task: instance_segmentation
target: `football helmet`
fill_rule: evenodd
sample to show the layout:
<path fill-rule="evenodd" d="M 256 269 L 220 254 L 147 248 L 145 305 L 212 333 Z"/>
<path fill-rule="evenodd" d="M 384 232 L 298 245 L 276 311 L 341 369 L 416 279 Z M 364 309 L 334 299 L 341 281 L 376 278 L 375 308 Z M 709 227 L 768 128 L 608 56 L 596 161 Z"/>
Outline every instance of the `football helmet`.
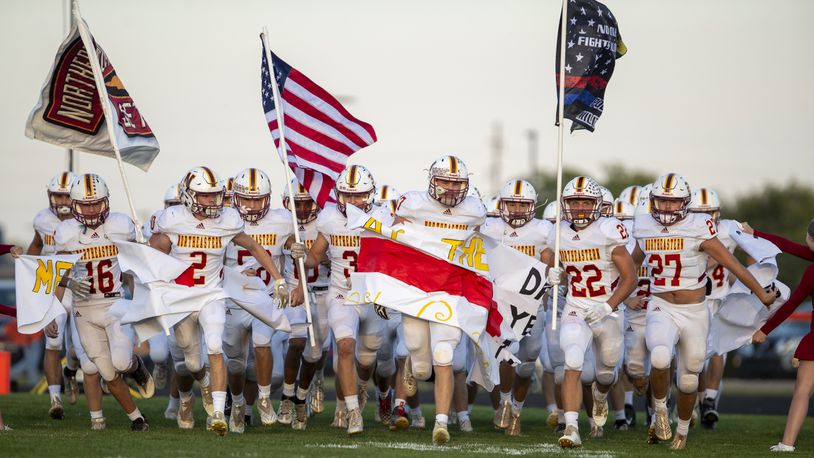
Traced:
<path fill-rule="evenodd" d="M 468 170 L 463 161 L 456 157 L 451 155 L 440 157 L 432 163 L 428 172 L 429 178 L 429 187 L 428 191 L 429 195 L 443 205 L 453 207 L 461 203 L 466 197 L 469 191 L 469 175 Z M 461 183 L 464 185 L 460 186 L 452 183 Z"/>
<path fill-rule="evenodd" d="M 196 215 L 206 216 L 208 218 L 216 218 L 220 216 L 224 205 L 225 189 L 225 185 L 212 170 L 207 167 L 199 166 L 188 171 L 181 183 L 181 201 L 187 208 L 191 212 Z M 212 199 L 207 202 L 201 200 L 208 197 Z"/>
<path fill-rule="evenodd" d="M 370 211 L 374 202 L 375 194 L 375 182 L 372 175 L 364 166 L 358 165 L 351 165 L 341 172 L 336 182 L 336 186 L 337 208 L 344 214 L 346 214 L 346 207 L 350 199 L 357 196 L 362 196 L 361 204 L 353 203 L 357 207 L 366 212 Z"/>
<path fill-rule="evenodd" d="M 562 193 L 561 202 L 563 218 L 578 228 L 582 228 L 586 227 L 599 218 L 603 200 L 601 188 L 597 182 L 591 178 L 586 176 L 577 176 L 568 183 L 564 188 Z M 586 200 L 594 202 L 587 208 L 572 208 L 573 202 Z"/>
<path fill-rule="evenodd" d="M 291 188 L 295 191 L 294 200 L 294 208 L 298 224 L 306 224 L 316 219 L 320 209 L 316 203 L 305 188 L 298 182 L 296 177 L 292 177 L 291 182 Z M 287 186 L 284 190 L 282 203 L 285 208 L 290 210 L 289 204 L 290 196 Z"/>
<path fill-rule="evenodd" d="M 238 173 L 234 179 L 230 179 L 233 184 L 233 205 L 238 211 L 244 221 L 251 222 L 255 222 L 261 219 L 268 213 L 270 207 L 271 191 L 272 193 L 270 180 L 266 174 L 261 170 L 256 168 L 247 168 Z M 259 207 L 251 207 L 248 205 L 250 201 L 259 201 Z"/>
<path fill-rule="evenodd" d="M 499 196 L 495 196 L 483 203 L 487 210 L 487 217 L 500 217 L 500 200 Z"/>
<path fill-rule="evenodd" d="M 602 203 L 600 209 L 600 215 L 604 217 L 609 217 L 613 216 L 613 205 L 614 199 L 612 194 L 609 189 L 605 187 L 600 185 L 600 189 L 602 193 Z"/>
<path fill-rule="evenodd" d="M 627 187 L 620 192 L 618 199 L 623 200 L 629 203 L 635 207 L 638 203 L 640 195 L 641 195 L 642 187 L 637 185 L 633 185 Z"/>
<path fill-rule="evenodd" d="M 374 198 L 374 204 L 380 206 L 393 201 L 397 201 L 401 194 L 395 187 L 385 184 L 377 187 L 376 194 Z"/>
<path fill-rule="evenodd" d="M 617 198 L 614 202 L 613 209 L 613 216 L 620 220 L 626 220 L 633 219 L 635 214 L 636 206 L 625 200 L 621 198 Z"/>
<path fill-rule="evenodd" d="M 180 184 L 170 186 L 165 192 L 164 199 L 164 208 L 166 208 L 177 205 L 181 204 Z"/>
<path fill-rule="evenodd" d="M 78 176 L 71 187 L 70 195 L 72 200 L 71 208 L 74 218 L 84 225 L 91 228 L 95 228 L 104 223 L 109 213 L 109 191 L 107 185 L 101 177 L 93 173 L 89 173 Z"/>
<path fill-rule="evenodd" d="M 72 206 L 69 200 L 72 185 L 76 177 L 72 172 L 67 171 L 53 177 L 47 185 L 47 192 L 49 200 L 49 209 L 57 216 L 63 216 L 71 214 L 72 210 Z M 56 202 L 57 197 L 67 197 L 68 203 Z"/>
<path fill-rule="evenodd" d="M 234 186 L 234 177 L 228 177 L 223 184 L 224 186 L 224 206 L 230 207 L 233 206 Z"/>
<path fill-rule="evenodd" d="M 700 188 L 692 192 L 690 204 L 688 208 L 690 212 L 699 213 L 706 213 L 712 216 L 713 221 L 717 224 L 720 220 L 720 201 L 715 191 L 708 188 Z"/>
<path fill-rule="evenodd" d="M 499 210 L 501 218 L 508 224 L 515 228 L 521 227 L 531 221 L 534 217 L 537 201 L 537 193 L 532 184 L 525 180 L 511 180 L 502 187 L 499 196 Z"/>
<path fill-rule="evenodd" d="M 673 173 L 669 173 L 659 177 L 654 183 L 650 193 L 651 209 L 651 216 L 663 225 L 671 225 L 681 220 L 686 216 L 691 198 L 691 190 L 689 185 L 685 179 L 680 175 Z"/>
<path fill-rule="evenodd" d="M 557 202 L 552 201 L 548 203 L 544 209 L 543 214 L 543 219 L 555 224 L 556 220 Z"/>

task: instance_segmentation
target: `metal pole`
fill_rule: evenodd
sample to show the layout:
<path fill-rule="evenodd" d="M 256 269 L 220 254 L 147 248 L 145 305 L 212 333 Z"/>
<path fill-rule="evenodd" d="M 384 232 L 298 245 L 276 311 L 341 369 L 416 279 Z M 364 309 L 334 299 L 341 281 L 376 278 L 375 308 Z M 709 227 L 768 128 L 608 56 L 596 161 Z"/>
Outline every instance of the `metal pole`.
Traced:
<path fill-rule="evenodd" d="M 561 21 L 559 73 L 558 129 L 557 160 L 557 174 L 556 197 L 558 204 L 556 208 L 554 262 L 554 267 L 558 267 L 560 260 L 561 212 L 562 174 L 563 150 L 564 126 L 565 66 L 565 62 L 567 26 L 567 12 L 568 0 L 563 0 L 562 5 Z M 554 288 L 552 304 L 552 329 L 556 331 L 557 321 L 557 313 L 559 294 L 559 288 Z"/>

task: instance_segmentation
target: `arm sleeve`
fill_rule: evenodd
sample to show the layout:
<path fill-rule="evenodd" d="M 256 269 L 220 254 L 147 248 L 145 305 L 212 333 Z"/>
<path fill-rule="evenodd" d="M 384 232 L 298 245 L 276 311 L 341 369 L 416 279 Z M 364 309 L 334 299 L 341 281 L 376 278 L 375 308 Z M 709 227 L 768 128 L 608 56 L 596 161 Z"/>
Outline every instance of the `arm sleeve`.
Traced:
<path fill-rule="evenodd" d="M 756 230 L 754 230 L 754 235 L 765 239 L 773 243 L 784 252 L 809 261 L 814 261 L 814 253 L 807 246 L 793 242 L 783 237 L 777 235 Z"/>
<path fill-rule="evenodd" d="M 800 282 L 796 289 L 791 294 L 787 302 L 780 307 L 760 329 L 763 332 L 768 335 L 772 331 L 789 317 L 806 297 L 810 295 L 814 289 L 814 263 L 806 269 Z"/>
<path fill-rule="evenodd" d="M 16 309 L 15 307 L 11 307 L 3 304 L 0 304 L 0 315 L 4 315 L 12 317 L 16 317 Z"/>
<path fill-rule="evenodd" d="M 13 245 L 1 244 L 0 245 L 0 255 L 6 254 L 9 253 Z"/>

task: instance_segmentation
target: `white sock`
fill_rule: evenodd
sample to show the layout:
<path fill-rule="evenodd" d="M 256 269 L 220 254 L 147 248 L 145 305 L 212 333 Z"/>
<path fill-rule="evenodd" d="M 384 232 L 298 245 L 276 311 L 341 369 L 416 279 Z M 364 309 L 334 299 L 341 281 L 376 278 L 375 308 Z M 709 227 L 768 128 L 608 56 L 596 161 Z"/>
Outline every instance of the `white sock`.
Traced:
<path fill-rule="evenodd" d="M 599 390 L 596 386 L 593 389 L 593 394 L 595 399 L 601 401 L 603 401 L 607 399 L 607 392 L 604 393 Z"/>
<path fill-rule="evenodd" d="M 436 414 L 436 423 L 437 423 L 443 426 L 447 426 L 448 422 L 448 415 L 446 414 Z"/>
<path fill-rule="evenodd" d="M 53 399 L 57 399 L 61 400 L 61 385 L 49 385 L 48 388 L 49 393 L 51 398 Z"/>
<path fill-rule="evenodd" d="M 179 398 L 170 396 L 168 402 L 168 409 L 174 410 L 178 410 L 178 409 L 180 405 L 180 400 Z"/>
<path fill-rule="evenodd" d="M 259 397 L 263 397 L 267 398 L 270 397 L 271 392 L 271 388 L 270 385 L 258 385 L 258 389 Z"/>
<path fill-rule="evenodd" d="M 556 403 L 552 403 L 547 406 L 547 410 L 549 414 L 552 413 L 556 413 L 557 411 L 557 407 Z"/>
<path fill-rule="evenodd" d="M 358 395 L 354 395 L 350 396 L 345 396 L 344 400 L 347 407 L 347 410 L 350 411 L 354 409 L 358 409 L 359 407 Z"/>
<path fill-rule="evenodd" d="M 253 405 L 247 405 L 249 404 L 246 405 L 245 416 L 249 416 L 249 420 L 251 420 L 253 416 Z"/>
<path fill-rule="evenodd" d="M 704 397 L 706 398 L 717 399 L 718 394 L 720 390 L 712 389 L 707 389 L 706 388 Z"/>
<path fill-rule="evenodd" d="M 90 411 L 90 415 L 91 419 L 105 418 L 104 417 L 102 409 L 97 411 Z"/>
<path fill-rule="evenodd" d="M 625 391 L 624 394 L 624 403 L 630 405 L 634 404 L 633 403 L 633 391 Z"/>
<path fill-rule="evenodd" d="M 615 420 L 625 420 L 626 418 L 625 412 L 624 409 L 622 410 L 617 410 L 614 412 L 615 418 Z"/>
<path fill-rule="evenodd" d="M 564 412 L 562 409 L 557 409 L 558 422 L 559 424 L 563 424 L 565 423 L 565 419 Z"/>
<path fill-rule="evenodd" d="M 214 411 L 217 412 L 223 413 L 225 407 L 226 395 L 226 391 L 212 391 L 212 397 L 213 401 Z"/>
<path fill-rule="evenodd" d="M 283 387 L 283 395 L 289 398 L 294 397 L 295 393 L 295 386 L 293 383 L 289 384 L 284 382 Z"/>
<path fill-rule="evenodd" d="M 210 384 L 210 379 L 208 371 L 207 373 L 206 371 L 203 377 L 199 382 L 201 386 L 209 386 Z"/>
<path fill-rule="evenodd" d="M 687 436 L 689 430 L 690 420 L 683 420 L 679 419 L 677 428 L 676 429 L 676 435 L 681 434 L 679 435 Z"/>
<path fill-rule="evenodd" d="M 472 410 L 474 405 L 472 404 L 468 404 L 467 409 L 467 410 L 471 415 Z"/>
<path fill-rule="evenodd" d="M 139 409 L 135 408 L 132 412 L 126 414 L 131 421 L 134 421 L 139 418 L 143 417 Z"/>
<path fill-rule="evenodd" d="M 191 390 L 187 392 L 181 391 L 179 391 L 180 400 L 186 401 L 190 400 L 193 396 L 193 392 Z"/>
<path fill-rule="evenodd" d="M 236 406 L 241 405 L 245 405 L 245 398 L 243 393 L 242 393 L 235 395 L 234 393 L 232 396 L 232 404 Z"/>
<path fill-rule="evenodd" d="M 511 402 L 511 392 L 509 392 L 505 393 L 501 391 L 500 394 L 500 400 L 501 404 L 507 402 Z"/>
<path fill-rule="evenodd" d="M 656 398 L 654 396 L 653 400 L 655 409 L 667 409 L 667 399 L 665 398 L 660 398 L 662 399 Z"/>
<path fill-rule="evenodd" d="M 512 412 L 515 414 L 519 415 L 523 407 L 524 403 L 524 401 L 520 401 L 514 400 L 512 406 Z"/>
<path fill-rule="evenodd" d="M 307 397 L 308 393 L 308 389 L 304 389 L 300 387 L 298 387 L 296 391 L 296 398 L 299 400 L 305 400 Z"/>
<path fill-rule="evenodd" d="M 564 412 L 564 418 L 566 426 L 572 426 L 578 428 L 578 419 L 579 413 L 575 411 L 567 411 L 569 412 Z"/>
<path fill-rule="evenodd" d="M 394 400 L 394 405 L 395 407 L 400 406 L 404 407 L 405 409 L 409 409 L 408 408 L 406 405 L 406 400 L 397 398 L 397 399 Z"/>
<path fill-rule="evenodd" d="M 469 412 L 467 411 L 460 411 L 462 412 L 457 412 L 457 416 L 459 424 L 460 423 L 462 423 L 466 421 L 469 421 Z"/>

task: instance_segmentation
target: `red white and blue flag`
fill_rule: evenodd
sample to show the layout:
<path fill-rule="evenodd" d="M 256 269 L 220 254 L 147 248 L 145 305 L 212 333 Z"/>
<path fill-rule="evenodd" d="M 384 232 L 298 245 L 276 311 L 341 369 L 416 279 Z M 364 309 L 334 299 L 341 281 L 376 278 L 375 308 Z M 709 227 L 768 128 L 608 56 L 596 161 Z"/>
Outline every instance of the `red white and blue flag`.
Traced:
<path fill-rule="evenodd" d="M 345 109 L 336 98 L 271 52 L 272 66 L 282 101 L 274 100 L 265 43 L 263 43 L 261 71 L 261 92 L 263 108 L 268 126 L 279 153 L 280 131 L 277 118 L 277 107 L 282 105 L 285 143 L 289 165 L 299 181 L 322 209 L 327 202 L 335 202 L 335 181 L 345 168 L 350 155 L 376 141 L 376 133 L 371 125 L 356 118 Z"/>

